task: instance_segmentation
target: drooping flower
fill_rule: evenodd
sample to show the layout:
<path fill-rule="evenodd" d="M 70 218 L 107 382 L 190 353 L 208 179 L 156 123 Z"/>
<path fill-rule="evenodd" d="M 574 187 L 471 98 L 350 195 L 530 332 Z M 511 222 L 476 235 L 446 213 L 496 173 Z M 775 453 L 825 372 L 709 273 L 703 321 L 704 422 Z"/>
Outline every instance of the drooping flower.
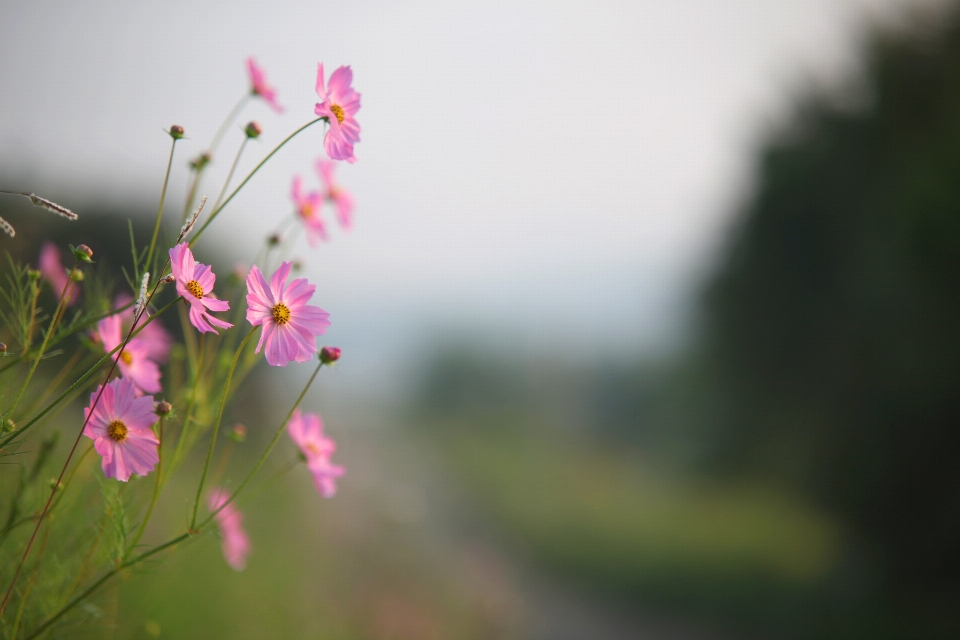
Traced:
<path fill-rule="evenodd" d="M 337 183 L 334 178 L 335 163 L 324 159 L 318 159 L 316 166 L 317 170 L 325 186 L 326 190 L 324 197 L 334 205 L 338 219 L 342 228 L 349 229 L 352 225 L 352 215 L 354 207 L 354 200 L 351 194 Z"/>
<path fill-rule="evenodd" d="M 306 459 L 307 466 L 313 476 L 315 486 L 322 497 L 331 498 L 336 492 L 336 479 L 344 475 L 345 471 L 343 467 L 331 463 L 330 459 L 336 448 L 335 442 L 323 434 L 323 424 L 319 415 L 312 413 L 301 414 L 300 410 L 296 408 L 288 424 L 288 432 Z"/>
<path fill-rule="evenodd" d="M 212 325 L 225 329 L 232 328 L 232 324 L 210 315 L 207 310 L 218 312 L 229 310 L 229 303 L 212 296 L 216 278 L 209 265 L 197 263 L 187 243 L 181 243 L 170 249 L 171 268 L 176 284 L 176 290 L 190 306 L 189 318 L 194 327 L 201 332 L 217 332 Z"/>
<path fill-rule="evenodd" d="M 102 458 L 102 468 L 106 476 L 126 482 L 132 474 L 147 476 L 159 461 L 158 449 L 159 441 L 151 428 L 157 419 L 152 398 L 143 396 L 137 397 L 134 384 L 128 379 L 115 379 L 106 385 L 98 403 L 92 408 L 100 391 L 100 387 L 90 395 L 90 406 L 84 410 L 85 418 L 90 417 L 83 434 L 94 440 L 94 448 Z"/>
<path fill-rule="evenodd" d="M 80 297 L 80 292 L 78 284 L 72 280 L 62 264 L 59 250 L 53 243 L 45 242 L 41 247 L 38 266 L 41 273 L 51 286 L 54 294 L 58 297 L 63 296 L 64 304 L 70 306 L 77 303 Z"/>
<path fill-rule="evenodd" d="M 321 100 L 315 107 L 315 114 L 328 120 L 329 126 L 324 142 L 325 151 L 332 160 L 344 160 L 351 163 L 356 162 L 353 145 L 360 141 L 361 128 L 354 117 L 361 106 L 360 101 L 361 95 L 350 86 L 352 82 L 352 72 L 349 66 L 341 66 L 330 75 L 329 84 L 325 86 L 323 63 L 319 63 L 316 90 Z"/>
<path fill-rule="evenodd" d="M 146 354 L 149 359 L 157 363 L 163 363 L 167 362 L 173 343 L 172 335 L 163 326 L 159 318 L 147 323 L 151 314 L 146 310 L 138 323 L 139 332 L 135 339 L 141 340 L 146 346 Z M 131 306 L 118 314 L 122 321 L 121 327 L 124 334 L 129 330 L 133 319 L 133 307 Z M 114 308 L 118 309 L 130 304 L 134 300 L 129 294 L 121 293 L 114 299 Z"/>
<path fill-rule="evenodd" d="M 208 504 L 211 511 L 219 510 L 214 517 L 219 527 L 222 538 L 222 551 L 227 562 L 235 571 L 242 571 L 246 565 L 246 560 L 251 551 L 251 544 L 248 536 L 242 526 L 242 514 L 236 509 L 232 503 L 224 505 L 230 496 L 227 492 L 219 488 L 215 488 L 210 496 Z"/>
<path fill-rule="evenodd" d="M 121 373 L 125 379 L 129 379 L 139 391 L 149 394 L 159 393 L 161 389 L 160 380 L 161 375 L 157 364 L 148 356 L 153 347 L 139 335 L 129 340 L 122 352 L 114 353 L 112 357 L 117 363 Z M 102 319 L 97 323 L 97 335 L 106 352 L 111 352 L 122 342 L 127 333 L 123 331 L 121 314 L 116 314 Z"/>
<path fill-rule="evenodd" d="M 246 280 L 248 292 L 246 299 L 248 307 L 246 314 L 247 321 L 254 326 L 262 326 L 261 336 L 256 349 L 257 353 L 264 349 L 267 362 L 273 366 L 285 366 L 289 361 L 304 362 L 309 360 L 317 353 L 316 336 L 322 335 L 330 324 L 328 313 L 321 308 L 307 304 L 316 289 L 305 278 L 295 279 L 288 287 L 286 282 L 292 266 L 292 262 L 283 262 L 272 276 L 269 285 L 257 266 L 253 266 Z"/>
<path fill-rule="evenodd" d="M 304 224 L 307 234 L 308 241 L 311 246 L 316 246 L 318 240 L 327 240 L 327 234 L 325 224 L 321 216 L 321 209 L 323 202 L 323 196 L 318 192 L 304 193 L 302 189 L 302 179 L 297 175 L 293 180 L 291 194 L 297 209 L 297 212 Z"/>
<path fill-rule="evenodd" d="M 247 58 L 247 65 L 250 78 L 252 93 L 261 97 L 278 113 L 282 113 L 285 109 L 276 101 L 276 90 L 267 83 L 265 72 L 256 62 L 253 57 Z"/>

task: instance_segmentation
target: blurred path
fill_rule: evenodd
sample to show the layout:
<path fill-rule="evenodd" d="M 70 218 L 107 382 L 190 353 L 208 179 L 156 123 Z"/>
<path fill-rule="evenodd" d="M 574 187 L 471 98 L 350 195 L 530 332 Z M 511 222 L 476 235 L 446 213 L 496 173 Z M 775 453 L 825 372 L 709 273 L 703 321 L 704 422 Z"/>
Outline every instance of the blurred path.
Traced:
<path fill-rule="evenodd" d="M 486 518 L 480 502 L 459 486 L 440 448 L 421 433 L 383 426 L 351 432 L 349 449 L 364 459 L 352 461 L 351 482 L 364 483 L 364 492 L 393 522 L 410 529 L 419 546 L 420 562 L 456 576 L 472 598 L 486 638 L 529 638 L 535 640 L 710 640 L 728 637 L 683 620 L 646 611 L 642 603 L 612 602 L 587 588 L 547 573 L 526 558 L 524 542 L 497 528 L 497 524 Z M 391 418 L 369 416 L 362 422 L 380 423 Z"/>

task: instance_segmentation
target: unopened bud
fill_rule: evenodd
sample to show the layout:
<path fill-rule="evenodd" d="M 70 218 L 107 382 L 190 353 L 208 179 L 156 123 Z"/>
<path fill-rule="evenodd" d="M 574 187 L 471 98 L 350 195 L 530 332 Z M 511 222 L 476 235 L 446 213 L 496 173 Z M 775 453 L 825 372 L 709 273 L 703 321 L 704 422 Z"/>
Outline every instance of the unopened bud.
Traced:
<path fill-rule="evenodd" d="M 5 343 L 0 342 L 0 354 L 2 354 L 6 352 L 8 347 L 7 346 Z"/>
<path fill-rule="evenodd" d="M 28 269 L 27 274 L 28 272 L 28 277 L 32 280 L 39 280 L 41 276 L 41 272 L 38 270 Z"/>
<path fill-rule="evenodd" d="M 155 413 L 159 416 L 165 416 L 171 413 L 173 408 L 170 402 L 165 401 L 161 401 L 156 404 L 155 409 Z"/>
<path fill-rule="evenodd" d="M 194 170 L 200 170 L 204 168 L 212 159 L 212 155 L 208 152 L 203 152 L 196 158 L 189 163 L 191 168 Z"/>
<path fill-rule="evenodd" d="M 75 282 L 82 282 L 84 279 L 84 275 L 82 271 L 78 269 L 72 269 L 69 275 L 70 279 Z"/>
<path fill-rule="evenodd" d="M 168 132 L 171 137 L 175 140 L 183 139 L 185 132 L 183 127 L 179 125 L 172 125 Z"/>
<path fill-rule="evenodd" d="M 245 426 L 239 423 L 234 425 L 229 435 L 229 437 L 237 443 L 241 443 L 245 440 L 247 432 Z"/>
<path fill-rule="evenodd" d="M 272 234 L 267 241 L 270 246 L 274 246 L 278 245 L 282 241 L 282 237 L 278 234 Z"/>
<path fill-rule="evenodd" d="M 319 358 L 322 363 L 329 365 L 334 363 L 340 359 L 342 353 L 341 348 L 324 346 L 319 353 Z"/>
<path fill-rule="evenodd" d="M 55 478 L 51 477 L 49 480 L 49 485 L 52 490 L 61 490 L 64 486 L 62 482 L 60 482 Z"/>
<path fill-rule="evenodd" d="M 90 263 L 92 260 L 93 253 L 92 249 L 88 246 L 84 244 L 81 244 L 74 248 L 73 247 L 73 252 L 77 260 Z"/>
<path fill-rule="evenodd" d="M 0 420 L 0 433 L 12 432 L 16 429 L 16 425 L 14 421 L 8 418 Z"/>
<path fill-rule="evenodd" d="M 254 139 L 258 138 L 262 134 L 262 129 L 260 125 L 255 121 L 251 121 L 245 126 L 244 131 L 247 137 Z"/>

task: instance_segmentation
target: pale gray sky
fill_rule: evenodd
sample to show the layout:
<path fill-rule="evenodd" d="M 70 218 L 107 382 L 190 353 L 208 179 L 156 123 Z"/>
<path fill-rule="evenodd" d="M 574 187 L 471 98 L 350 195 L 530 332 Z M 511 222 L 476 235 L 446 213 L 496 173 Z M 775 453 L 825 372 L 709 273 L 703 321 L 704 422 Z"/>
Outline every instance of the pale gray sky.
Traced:
<path fill-rule="evenodd" d="M 204 148 L 226 112 L 248 87 L 243 60 L 256 55 L 288 111 L 280 118 L 256 102 L 244 114 L 261 122 L 266 132 L 241 163 L 241 175 L 286 134 L 313 116 L 315 63 L 351 64 L 364 105 L 358 116 L 364 131 L 356 165 L 340 167 L 341 180 L 357 197 L 356 228 L 313 251 L 299 245 L 321 305 L 333 314 L 330 338 L 356 353 L 355 377 L 392 370 L 398 356 L 443 327 L 514 347 L 632 353 L 663 344 L 682 320 L 686 293 L 723 238 L 731 210 L 750 184 L 753 148 L 810 80 L 837 84 L 852 76 L 866 26 L 936 2 L 897 0 L 763 0 L 627 2 L 217 2 L 5 2 L 0 7 L 0 167 L 3 186 L 72 194 L 79 185 L 107 199 L 157 201 L 169 140 L 160 130 L 176 122 L 187 128 L 172 183 L 173 203 L 182 202 L 186 160 Z M 290 212 L 290 176 L 300 172 L 313 181 L 312 163 L 323 152 L 319 128 L 286 148 L 225 213 L 204 243 L 228 243 L 250 258 L 274 222 Z M 241 135 L 237 129 L 227 139 L 207 191 L 214 195 Z"/>

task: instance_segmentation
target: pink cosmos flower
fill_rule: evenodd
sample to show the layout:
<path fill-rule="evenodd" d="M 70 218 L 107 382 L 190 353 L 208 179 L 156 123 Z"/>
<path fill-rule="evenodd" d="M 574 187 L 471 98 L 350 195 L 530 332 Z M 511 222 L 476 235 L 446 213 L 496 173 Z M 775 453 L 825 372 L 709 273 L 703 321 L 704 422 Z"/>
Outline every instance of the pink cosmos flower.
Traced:
<path fill-rule="evenodd" d="M 65 305 L 70 306 L 77 303 L 80 297 L 79 285 L 71 280 L 61 261 L 60 251 L 53 243 L 45 242 L 41 248 L 39 258 L 39 270 L 44 278 L 50 283 L 54 294 L 58 297 L 63 296 Z M 69 289 L 63 294 L 65 288 Z"/>
<path fill-rule="evenodd" d="M 344 475 L 345 471 L 342 466 L 331 464 L 330 459 L 336 448 L 335 442 L 323 435 L 323 424 L 319 415 L 311 413 L 301 414 L 300 410 L 296 408 L 288 424 L 288 433 L 306 458 L 307 465 L 314 478 L 315 485 L 319 493 L 326 498 L 332 497 L 336 491 L 335 480 Z"/>
<path fill-rule="evenodd" d="M 148 355 L 153 347 L 139 335 L 130 340 L 121 352 L 115 353 L 112 357 L 116 361 L 123 377 L 130 380 L 140 392 L 151 394 L 157 393 L 161 390 L 160 379 L 161 375 L 157 364 Z M 110 352 L 118 346 L 126 335 L 122 327 L 123 321 L 120 313 L 101 319 L 97 325 L 97 335 L 106 352 Z"/>
<path fill-rule="evenodd" d="M 325 198 L 334 204 L 339 222 L 342 228 L 349 229 L 352 224 L 352 215 L 354 207 L 354 201 L 352 195 L 335 181 L 334 177 L 335 163 L 327 160 L 319 159 L 316 165 L 317 170 L 326 188 Z"/>
<path fill-rule="evenodd" d="M 282 113 L 285 109 L 276 101 L 276 90 L 267 83 L 265 73 L 262 68 L 258 66 L 253 57 L 247 58 L 247 64 L 251 85 L 251 92 L 261 97 L 278 113 Z"/>
<path fill-rule="evenodd" d="M 323 201 L 323 196 L 318 192 L 311 192 L 306 194 L 302 192 L 302 179 L 297 175 L 293 180 L 291 196 L 297 206 L 297 212 L 303 221 L 307 234 L 308 240 L 311 246 L 316 246 L 318 240 L 327 240 L 327 234 L 324 222 L 320 214 Z"/>
<path fill-rule="evenodd" d="M 325 87 L 323 63 L 319 63 L 316 90 L 321 100 L 315 107 L 315 114 L 328 120 L 329 128 L 324 140 L 324 146 L 329 158 L 336 160 L 344 160 L 350 163 L 356 162 L 353 145 L 361 140 L 359 136 L 361 129 L 354 116 L 360 108 L 360 94 L 351 87 L 352 79 L 352 72 L 349 66 L 341 66 L 333 72 L 329 80 L 329 85 Z"/>
<path fill-rule="evenodd" d="M 94 448 L 102 457 L 102 468 L 106 476 L 125 482 L 134 474 L 146 477 L 159 461 L 158 449 L 159 441 L 151 428 L 157 419 L 152 398 L 136 396 L 134 384 L 128 379 L 115 379 L 106 385 L 99 402 L 92 410 L 101 387 L 90 396 L 90 407 L 84 409 L 85 418 L 90 417 L 83 434 L 94 440 Z"/>
<path fill-rule="evenodd" d="M 211 325 L 225 329 L 232 328 L 232 324 L 210 315 L 206 309 L 217 312 L 229 311 L 229 302 L 214 298 L 212 294 L 216 278 L 210 266 L 196 262 L 188 244 L 182 243 L 169 250 L 172 273 L 175 279 L 177 292 L 190 304 L 189 318 L 194 327 L 200 332 L 218 332 Z"/>
<path fill-rule="evenodd" d="M 274 274 L 268 284 L 257 266 L 253 266 L 246 280 L 248 292 L 246 299 L 248 307 L 246 315 L 247 321 L 254 326 L 262 326 L 262 332 L 256 350 L 257 354 L 264 346 L 266 359 L 271 366 L 285 366 L 289 361 L 304 362 L 311 359 L 317 351 L 315 336 L 322 335 L 330 324 L 328 313 L 320 308 L 306 304 L 312 296 L 316 287 L 303 278 L 294 280 L 288 287 L 286 282 L 292 266 L 292 262 L 283 262 Z"/>
<path fill-rule="evenodd" d="M 162 325 L 159 319 L 154 320 L 148 324 L 145 324 L 151 315 L 146 310 L 137 326 L 142 328 L 136 337 L 146 344 L 146 354 L 149 359 L 159 363 L 167 362 L 173 343 L 173 339 L 171 335 Z M 133 306 L 122 311 L 119 315 L 122 321 L 122 328 L 123 336 L 128 331 L 133 319 Z M 121 293 L 114 299 L 114 308 L 118 309 L 132 302 L 133 298 L 129 294 Z"/>
<path fill-rule="evenodd" d="M 214 515 L 223 539 L 222 548 L 224 556 L 228 564 L 236 571 L 242 571 L 246 565 L 246 560 L 251 551 L 251 544 L 248 536 L 242 526 L 242 515 L 231 502 Z M 211 511 L 215 511 L 227 502 L 230 494 L 216 487 L 210 495 L 208 505 Z"/>

